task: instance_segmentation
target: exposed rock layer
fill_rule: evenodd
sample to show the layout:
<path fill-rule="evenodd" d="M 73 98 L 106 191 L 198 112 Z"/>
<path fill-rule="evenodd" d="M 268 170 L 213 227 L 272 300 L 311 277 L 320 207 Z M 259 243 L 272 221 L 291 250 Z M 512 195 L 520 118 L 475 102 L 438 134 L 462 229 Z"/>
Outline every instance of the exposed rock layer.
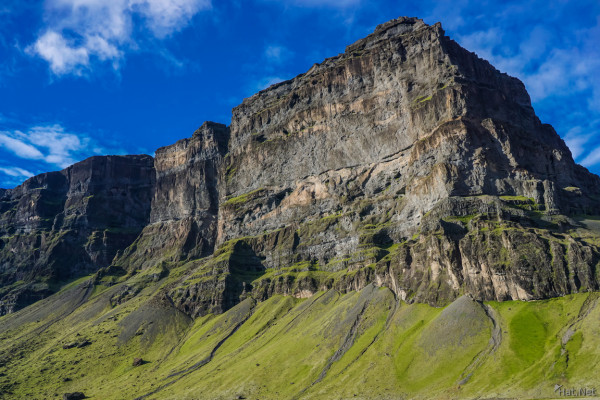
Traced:
<path fill-rule="evenodd" d="M 249 296 L 263 300 L 277 293 L 305 297 L 323 289 L 360 290 L 370 283 L 388 286 L 399 299 L 443 305 L 466 293 L 483 300 L 538 299 L 598 288 L 600 255 L 597 231 L 579 215 L 600 215 L 600 178 L 575 164 L 568 148 L 552 128 L 538 121 L 523 83 L 499 71 L 445 36 L 440 24 L 429 26 L 414 18 L 400 18 L 377 27 L 373 34 L 347 47 L 346 52 L 314 66 L 306 73 L 257 93 L 234 109 L 230 127 L 207 122 L 191 137 L 156 151 L 155 172 L 148 157 L 138 180 L 115 187 L 140 188 L 135 202 L 114 203 L 116 213 L 124 211 L 118 226 L 132 231 L 117 244 L 106 245 L 98 252 L 80 244 L 90 263 L 63 262 L 75 271 L 87 271 L 114 264 L 97 276 L 144 271 L 158 277 L 185 263 L 185 275 L 165 289 L 165 295 L 179 309 L 192 316 L 225 311 Z M 2 208 L 5 231 L 23 226 L 54 232 L 74 232 L 80 239 L 107 227 L 93 225 L 94 217 L 106 215 L 88 207 L 77 214 L 80 225 L 64 225 L 67 210 L 60 203 L 65 171 L 33 178 L 19 188 L 1 194 L 3 199 L 26 199 L 34 182 L 46 181 L 44 195 L 56 207 L 40 209 L 32 220 L 24 201 L 15 214 L 7 213 L 9 205 Z M 35 271 L 14 260 L 2 249 L 4 270 Z M 136 294 L 139 288 L 128 288 L 115 303 Z M 4 286 L 15 282 L 18 276 L 5 274 Z M 133 214 L 125 207 L 140 200 L 140 207 Z M 53 263 L 42 261 L 40 265 L 54 271 Z M 0 248 L 8 249 L 7 236 L 3 236 Z M 28 251 L 35 246 L 19 238 Z M 43 226 L 44 218 L 54 221 Z"/>
<path fill-rule="evenodd" d="M 597 264 L 600 260 L 595 233 L 579 234 L 584 226 L 563 215 L 599 214 L 600 179 L 574 163 L 570 151 L 554 130 L 537 119 L 522 82 L 498 71 L 445 36 L 439 24 L 427 26 L 421 20 L 401 18 L 379 26 L 373 34 L 348 47 L 345 53 L 327 60 L 294 79 L 273 86 L 247 99 L 233 111 L 229 149 L 221 175 L 216 257 L 190 264 L 195 270 L 170 292 L 178 305 L 194 315 L 228 309 L 232 296 L 215 296 L 215 286 L 234 297 L 251 295 L 262 300 L 276 293 L 305 297 L 323 289 L 357 290 L 372 282 L 390 287 L 400 299 L 443 305 L 465 292 L 484 300 L 535 299 L 598 288 Z"/>
<path fill-rule="evenodd" d="M 156 186 L 152 200 L 150 222 L 132 246 L 116 262 L 130 270 L 141 269 L 156 265 L 158 260 L 172 262 L 208 256 L 213 253 L 216 239 L 217 221 L 219 205 L 219 173 L 227 147 L 229 131 L 225 125 L 209 122 L 205 122 L 190 139 L 183 139 L 172 145 L 158 149 L 155 154 Z"/>

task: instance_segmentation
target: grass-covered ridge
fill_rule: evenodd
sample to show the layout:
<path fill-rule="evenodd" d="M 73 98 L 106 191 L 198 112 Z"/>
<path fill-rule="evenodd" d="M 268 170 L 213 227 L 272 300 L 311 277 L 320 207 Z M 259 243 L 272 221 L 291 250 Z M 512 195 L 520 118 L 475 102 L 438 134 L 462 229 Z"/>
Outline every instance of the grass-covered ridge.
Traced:
<path fill-rule="evenodd" d="M 554 384 L 576 386 L 595 385 L 600 361 L 598 293 L 583 293 L 545 301 L 492 303 L 482 304 L 464 296 L 445 308 L 399 302 L 390 290 L 369 285 L 361 291 L 342 294 L 334 290 L 319 292 L 307 299 L 276 295 L 263 302 L 248 298 L 222 315 L 209 315 L 193 320 L 176 310 L 159 292 L 169 284 L 171 276 L 150 282 L 132 298 L 116 305 L 110 301 L 134 283 L 132 278 L 112 286 L 92 285 L 90 279 L 83 279 L 53 296 L 15 314 L 0 318 L 0 391 L 8 398 L 54 398 L 66 392 L 81 391 L 91 398 L 104 399 L 136 398 L 151 393 L 147 398 L 174 399 L 230 399 L 239 397 L 264 399 L 379 398 L 474 398 L 478 396 L 544 398 L 552 397 Z M 64 344 L 92 342 L 86 346 L 63 349 Z M 135 356 L 145 360 L 141 366 L 133 366 Z"/>

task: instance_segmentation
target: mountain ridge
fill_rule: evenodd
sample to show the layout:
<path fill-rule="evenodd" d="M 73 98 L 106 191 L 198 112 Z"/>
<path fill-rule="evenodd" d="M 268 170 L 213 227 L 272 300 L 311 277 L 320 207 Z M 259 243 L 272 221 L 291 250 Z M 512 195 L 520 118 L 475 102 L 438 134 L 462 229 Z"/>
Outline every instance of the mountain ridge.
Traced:
<path fill-rule="evenodd" d="M 0 315 L 0 376 L 0 398 L 49 398 L 78 392 L 92 398 L 286 399 L 339 398 L 550 398 L 556 385 L 591 387 L 597 378 L 600 252 L 600 178 L 574 163 L 570 151 L 551 126 L 539 122 L 522 82 L 503 73 L 447 37 L 439 23 L 429 26 L 419 19 L 402 17 L 378 26 L 374 32 L 295 78 L 261 91 L 234 108 L 230 126 L 206 121 L 192 136 L 156 150 L 155 156 L 96 156 L 58 172 L 37 175 L 15 189 L 0 190 Z"/>
<path fill-rule="evenodd" d="M 206 121 L 191 137 L 157 150 L 149 172 L 150 158 L 145 161 L 144 199 L 137 225 L 84 226 L 88 238 L 79 245 L 81 256 L 94 258 L 88 244 L 94 235 L 118 232 L 126 237 L 102 260 L 79 272 L 110 267 L 125 273 L 195 260 L 196 275 L 209 279 L 193 289 L 184 283 L 170 294 L 180 306 L 197 309 L 196 313 L 225 311 L 250 293 L 262 299 L 276 292 L 306 296 L 322 288 L 359 289 L 373 280 L 391 287 L 401 299 L 443 305 L 465 292 L 483 300 L 543 298 L 598 287 L 598 278 L 594 272 L 599 249 L 567 235 L 557 241 L 553 232 L 581 226 L 567 215 L 599 214 L 600 178 L 574 163 L 570 151 L 551 126 L 539 122 L 523 84 L 448 39 L 439 23 L 429 26 L 419 19 L 402 17 L 378 26 L 374 33 L 346 47 L 346 52 L 315 65 L 307 72 L 258 92 L 233 109 L 231 126 Z M 11 205 L 20 216 L 17 192 L 42 204 L 37 194 L 52 191 L 50 179 L 27 193 L 27 184 L 62 172 L 30 178 L 24 185 L 2 192 L 4 262 L 0 271 L 4 277 L 3 314 L 28 303 L 27 297 L 40 298 L 53 292 L 48 288 L 59 281 L 52 274 L 26 275 L 32 258 L 11 262 L 10 252 L 30 239 L 11 233 Z M 72 206 L 66 203 L 64 211 L 38 207 L 48 226 L 24 225 L 23 234 L 38 229 L 55 238 L 65 231 L 56 224 Z M 483 241 L 508 253 L 500 264 L 482 259 Z M 516 241 L 523 239 L 535 244 L 537 259 L 528 259 Z M 209 299 L 210 307 L 189 304 L 189 291 Z M 116 174 L 110 190 L 117 191 L 128 185 L 126 175 Z M 570 252 L 578 255 L 564 265 L 557 261 Z M 481 229 L 502 232 L 491 238 L 482 237 Z M 269 270 L 278 271 L 272 279 L 257 279 Z M 552 276 L 577 276 L 567 284 Z M 63 171 L 75 168 L 101 159 L 91 158 Z M 420 253 L 437 253 L 434 264 Z M 80 219 L 95 211 L 83 206 Z M 27 276 L 25 285 L 10 287 Z M 588 264 L 587 270 L 569 265 Z M 440 241 L 425 243 L 436 235 Z M 296 280 L 298 272 L 309 276 Z M 142 170 L 127 170 L 135 176 Z M 428 265 L 438 265 L 432 274 Z"/>

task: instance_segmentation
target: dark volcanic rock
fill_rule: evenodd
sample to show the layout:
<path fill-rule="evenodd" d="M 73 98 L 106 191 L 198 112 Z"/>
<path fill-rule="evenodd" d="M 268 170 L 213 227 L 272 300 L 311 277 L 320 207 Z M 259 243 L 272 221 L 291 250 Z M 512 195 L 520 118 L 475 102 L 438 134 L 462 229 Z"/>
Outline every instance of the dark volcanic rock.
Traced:
<path fill-rule="evenodd" d="M 0 199 L 0 235 L 2 242 L 0 249 L 0 314 L 14 311 L 53 292 L 61 283 L 109 265 L 117 252 L 127 247 L 136 237 L 149 220 L 151 199 L 155 177 L 152 156 L 119 156 L 93 157 L 58 172 L 53 172 L 35 176 L 13 190 L 4 190 Z"/>
<path fill-rule="evenodd" d="M 148 267 L 156 264 L 160 261 L 177 261 L 189 258 L 195 258 L 213 254 L 216 236 L 219 194 L 218 179 L 219 169 L 227 149 L 229 130 L 224 124 L 205 122 L 190 139 L 183 139 L 172 145 L 158 149 L 155 156 L 156 180 L 156 189 L 153 196 L 150 221 L 134 244 L 117 263 L 125 265 L 127 269 Z"/>

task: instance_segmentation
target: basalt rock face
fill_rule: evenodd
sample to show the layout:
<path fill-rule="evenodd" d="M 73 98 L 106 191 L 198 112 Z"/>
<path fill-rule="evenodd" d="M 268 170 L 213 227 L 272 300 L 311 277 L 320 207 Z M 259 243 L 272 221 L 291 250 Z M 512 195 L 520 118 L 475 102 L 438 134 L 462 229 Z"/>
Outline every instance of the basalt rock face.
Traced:
<path fill-rule="evenodd" d="M 392 219 L 403 222 L 403 230 L 417 231 L 421 216 L 441 200 L 452 196 L 513 195 L 532 198 L 550 212 L 597 211 L 597 201 L 575 200 L 562 189 L 577 186 L 586 194 L 600 191 L 599 180 L 574 164 L 568 149 L 551 127 L 541 124 L 532 109 L 529 98 L 521 82 L 504 74 L 447 38 L 439 25 L 427 26 L 421 20 L 401 19 L 379 26 L 374 34 L 348 47 L 345 53 L 315 66 L 305 74 L 255 95 L 233 110 L 230 171 L 226 194 L 236 196 L 254 189 L 263 189 L 265 198 L 282 198 L 269 208 L 254 212 L 239 225 L 239 214 L 220 222 L 228 228 L 221 239 L 256 233 L 298 221 L 297 211 L 305 205 L 313 208 L 306 216 L 338 210 L 340 197 L 371 197 L 387 188 L 403 197 L 404 208 Z"/>
<path fill-rule="evenodd" d="M 156 176 L 147 225 L 131 245 L 117 255 L 97 278 L 101 281 L 114 270 L 141 277 L 127 286 L 110 303 L 118 304 L 139 293 L 146 279 L 157 280 L 170 276 L 162 291 L 169 303 L 190 316 L 223 312 L 249 297 L 262 301 L 277 293 L 307 298 L 319 290 L 335 289 L 344 292 L 361 289 L 372 283 L 389 287 L 400 300 L 444 305 L 466 293 L 480 300 L 539 299 L 599 288 L 600 257 L 598 223 L 584 215 L 600 215 L 600 178 L 575 164 L 568 148 L 552 128 L 538 121 L 523 83 L 501 72 L 445 36 L 440 24 L 429 26 L 416 18 L 400 18 L 378 26 L 374 33 L 347 47 L 346 52 L 314 66 L 305 74 L 275 85 L 247 99 L 234 109 L 230 127 L 206 122 L 191 138 L 157 150 L 154 164 Z M 55 196 L 52 188 L 45 196 Z"/>
<path fill-rule="evenodd" d="M 149 221 L 151 199 L 155 177 L 152 156 L 108 156 L 90 158 L 59 172 L 47 173 L 33 177 L 14 189 L 2 191 L 0 201 L 0 310 L 0 315 L 14 311 L 55 291 L 62 283 L 109 265 L 116 253 L 130 245 Z"/>

